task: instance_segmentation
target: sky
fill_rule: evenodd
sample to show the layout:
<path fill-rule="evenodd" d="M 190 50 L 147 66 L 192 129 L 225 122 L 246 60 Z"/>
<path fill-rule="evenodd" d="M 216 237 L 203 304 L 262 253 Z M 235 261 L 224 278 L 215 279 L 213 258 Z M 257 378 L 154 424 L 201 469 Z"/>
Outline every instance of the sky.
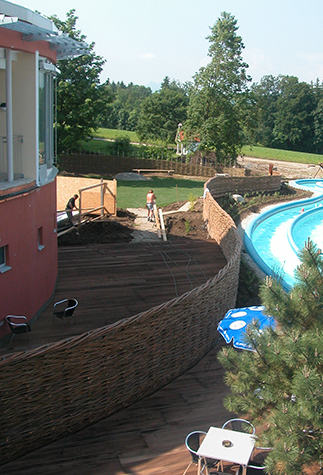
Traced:
<path fill-rule="evenodd" d="M 205 66 L 209 59 L 208 54 L 209 42 L 206 38 L 223 11 L 231 13 L 237 21 L 238 33 L 244 42 L 243 59 L 249 65 L 248 72 L 254 82 L 259 82 L 264 75 L 292 75 L 308 83 L 317 79 L 323 81 L 323 0 L 123 0 L 10 0 L 46 16 L 56 14 L 60 20 L 65 20 L 67 12 L 74 8 L 78 19 L 76 27 L 85 35 L 88 43 L 95 43 L 94 52 L 106 60 L 100 80 L 103 84 L 106 80 L 150 86 L 155 91 L 166 76 L 184 83 L 190 81 L 201 66 Z"/>

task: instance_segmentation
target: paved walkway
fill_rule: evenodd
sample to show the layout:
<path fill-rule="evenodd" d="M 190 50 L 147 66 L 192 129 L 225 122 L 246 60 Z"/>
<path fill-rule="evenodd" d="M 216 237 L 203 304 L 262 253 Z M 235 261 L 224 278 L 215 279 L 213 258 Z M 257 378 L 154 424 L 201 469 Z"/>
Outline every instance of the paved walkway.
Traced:
<path fill-rule="evenodd" d="M 133 238 L 132 242 L 146 242 L 157 241 L 163 238 L 158 238 L 158 236 L 156 223 L 148 221 L 147 216 L 147 208 L 127 208 L 127 210 L 136 216 L 134 223 L 135 229 L 132 234 Z M 180 208 L 176 211 L 166 212 L 165 214 L 188 211 L 191 207 L 191 203 L 187 202 Z"/>
<path fill-rule="evenodd" d="M 155 222 L 148 221 L 147 216 L 147 208 L 127 208 L 127 212 L 128 211 L 136 215 L 134 222 L 134 226 L 135 228 L 132 234 L 133 238 L 132 243 L 139 242 L 147 242 L 156 241 L 160 240 L 157 233 L 157 227 Z"/>

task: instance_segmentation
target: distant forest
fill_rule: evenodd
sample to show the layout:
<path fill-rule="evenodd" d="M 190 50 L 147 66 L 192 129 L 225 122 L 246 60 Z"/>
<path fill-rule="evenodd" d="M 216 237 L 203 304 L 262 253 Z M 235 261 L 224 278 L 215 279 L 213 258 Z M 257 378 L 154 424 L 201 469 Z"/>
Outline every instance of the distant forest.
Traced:
<path fill-rule="evenodd" d="M 245 135 L 244 142 L 249 145 L 261 145 L 266 147 L 323 154 L 323 84 L 318 81 L 310 84 L 299 81 L 296 76 L 264 76 L 259 83 L 253 83 L 247 93 L 249 106 L 243 130 Z M 153 93 L 149 87 L 131 83 L 127 85 L 122 82 L 112 82 L 108 81 L 102 86 L 108 103 L 100 118 L 100 127 L 136 131 L 142 140 L 153 139 L 161 140 L 166 143 L 174 143 L 178 122 L 184 123 L 187 116 L 191 83 L 182 84 L 178 81 L 165 77 L 159 90 Z"/>
<path fill-rule="evenodd" d="M 244 145 L 258 145 L 271 148 L 319 154 L 323 154 L 323 84 L 318 80 L 312 83 L 300 82 L 296 76 L 264 76 L 259 83 L 253 83 L 247 72 L 249 66 L 244 62 L 242 54 L 244 46 L 235 17 L 227 12 L 222 12 L 220 17 L 210 29 L 208 55 L 210 59 L 209 63 L 197 71 L 190 82 L 182 84 L 178 80 L 165 77 L 159 90 L 154 92 L 148 87 L 131 83 L 105 81 L 102 85 L 99 80 L 105 60 L 94 53 L 94 42 L 88 46 L 87 53 L 68 61 L 63 59 L 58 62 L 59 72 L 57 79 L 57 135 L 58 151 L 78 150 L 82 141 L 89 141 L 99 127 L 113 129 L 135 131 L 141 141 L 161 145 L 174 144 L 179 124 L 182 124 L 180 139 L 188 151 L 198 148 L 202 153 L 209 151 L 215 152 L 218 161 L 237 158 Z M 70 10 L 65 21 L 59 20 L 55 15 L 51 17 L 57 28 L 75 39 L 83 40 L 84 36 L 76 28 L 75 10 Z"/>

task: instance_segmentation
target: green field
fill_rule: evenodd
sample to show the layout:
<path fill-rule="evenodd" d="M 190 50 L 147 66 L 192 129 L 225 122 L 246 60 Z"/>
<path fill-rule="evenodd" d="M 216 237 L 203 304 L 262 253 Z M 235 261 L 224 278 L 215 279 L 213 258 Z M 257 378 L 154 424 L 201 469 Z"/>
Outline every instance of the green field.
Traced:
<path fill-rule="evenodd" d="M 146 181 L 122 181 L 118 180 L 117 195 L 117 207 L 122 209 L 144 207 L 146 206 L 146 195 L 151 188 L 153 190 L 157 198 L 156 203 L 158 207 L 162 207 L 171 203 L 175 203 L 179 201 L 192 201 L 198 197 L 203 196 L 204 186 L 204 181 L 187 180 L 171 178 L 154 177 Z"/>
<path fill-rule="evenodd" d="M 298 152 L 284 150 L 257 146 L 245 146 L 242 150 L 243 155 L 250 157 L 284 161 L 291 162 L 311 164 L 315 165 L 323 162 L 323 155 Z M 103 139 L 114 140 L 117 138 L 128 136 L 131 142 L 140 143 L 139 138 L 136 132 L 111 129 L 99 128 L 94 134 L 94 138 Z M 86 150 L 100 151 L 104 151 L 106 147 L 106 144 L 104 140 L 93 140 L 84 144 Z"/>
<path fill-rule="evenodd" d="M 242 151 L 244 156 L 249 157 L 259 158 L 291 162 L 310 164 L 316 165 L 323 162 L 323 155 L 314 154 L 299 152 L 290 151 L 278 149 L 274 149 L 257 146 L 245 146 Z"/>
<path fill-rule="evenodd" d="M 138 136 L 136 132 L 131 131 L 127 131 L 112 129 L 99 128 L 99 129 L 92 134 L 96 138 L 115 140 L 116 138 L 125 137 L 125 136 L 129 137 L 131 142 L 134 142 L 139 143 L 140 141 Z"/>

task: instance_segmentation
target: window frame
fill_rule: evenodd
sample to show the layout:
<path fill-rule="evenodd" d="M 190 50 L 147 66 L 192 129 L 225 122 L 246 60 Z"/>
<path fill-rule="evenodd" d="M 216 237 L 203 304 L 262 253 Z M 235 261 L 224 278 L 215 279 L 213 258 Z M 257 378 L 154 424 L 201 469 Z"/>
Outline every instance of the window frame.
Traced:
<path fill-rule="evenodd" d="M 40 251 L 44 249 L 45 245 L 44 246 L 43 235 L 43 228 L 41 225 L 37 230 L 37 239 L 38 251 Z"/>
<path fill-rule="evenodd" d="M 38 132 L 39 162 L 39 166 L 46 165 L 49 169 L 56 161 L 56 156 L 57 152 L 56 147 L 56 124 L 57 102 L 56 91 L 57 85 L 56 76 L 59 71 L 53 64 L 46 61 L 42 58 L 40 58 L 38 72 L 39 77 L 38 82 L 38 92 L 39 98 L 38 111 L 39 117 Z"/>
<path fill-rule="evenodd" d="M 3 258 L 1 263 L 0 261 L 0 274 L 2 274 L 10 270 L 11 268 L 11 266 L 9 264 L 9 249 L 8 245 L 3 245 L 5 246 L 0 246 L 0 249 L 3 249 Z"/>

